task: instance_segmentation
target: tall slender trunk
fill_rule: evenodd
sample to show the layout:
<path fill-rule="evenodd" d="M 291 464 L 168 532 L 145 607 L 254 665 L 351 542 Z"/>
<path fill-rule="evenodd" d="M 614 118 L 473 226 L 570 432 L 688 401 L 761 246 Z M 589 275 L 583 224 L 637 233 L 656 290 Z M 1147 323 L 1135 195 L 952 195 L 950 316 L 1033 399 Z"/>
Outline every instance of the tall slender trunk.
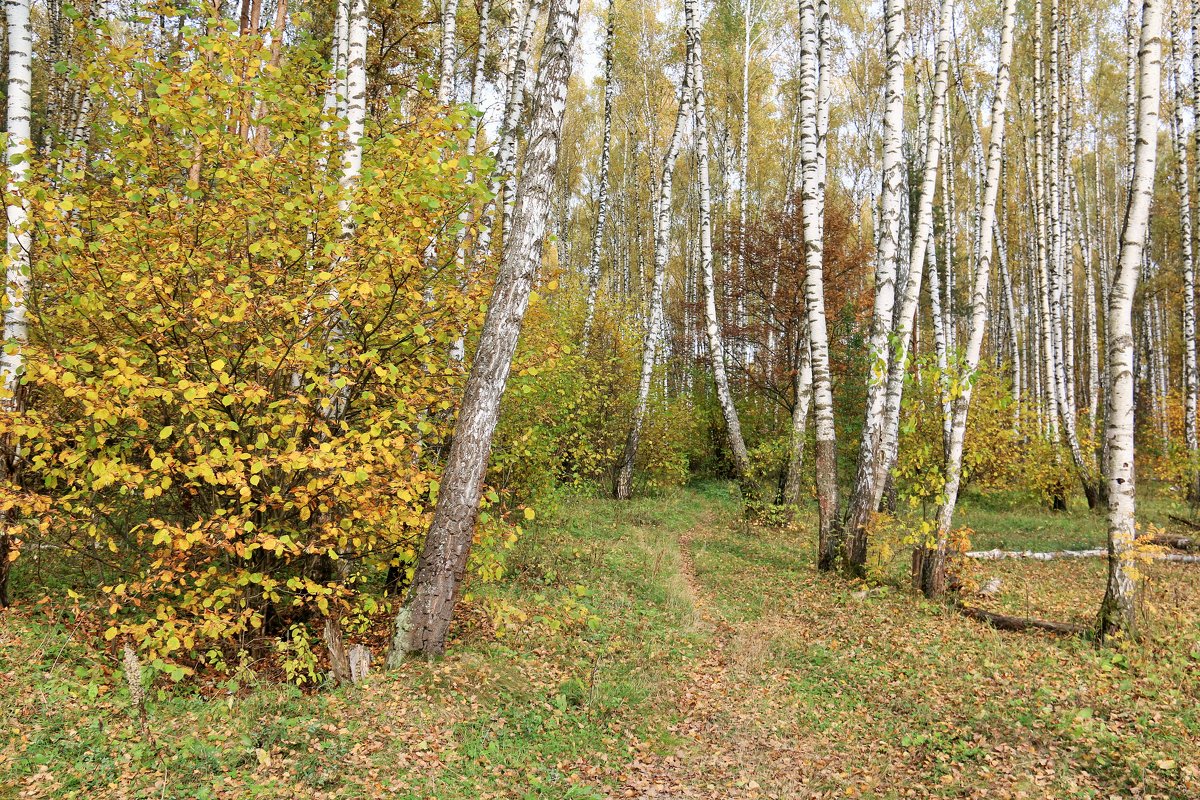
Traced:
<path fill-rule="evenodd" d="M 1200 498 L 1200 473 L 1196 469 L 1200 448 L 1197 433 L 1197 404 L 1200 393 L 1197 371 L 1196 340 L 1195 277 L 1192 247 L 1191 188 L 1188 173 L 1188 145 L 1184 127 L 1183 111 L 1186 101 L 1182 71 L 1183 46 L 1177 1 L 1172 7 L 1170 19 L 1171 45 L 1168 55 L 1170 76 L 1174 86 L 1174 105 L 1171 126 L 1175 155 L 1175 180 L 1180 199 L 1179 219 L 1183 285 L 1184 415 L 1185 445 L 1188 453 L 1189 469 L 1187 480 L 1188 499 L 1194 502 Z"/>
<path fill-rule="evenodd" d="M 672 180 L 686 122 L 690 115 L 693 98 L 691 87 L 691 70 L 685 65 L 679 92 L 679 107 L 671 139 L 663 159 L 657 197 L 654 206 L 654 270 L 646 332 L 643 345 L 642 366 L 637 402 L 614 489 L 617 499 L 628 499 L 632 496 L 633 476 L 640 436 L 647 412 L 654 367 L 661 337 L 661 314 L 657 313 L 662 301 L 666 270 L 670 252 L 670 227 L 672 196 Z"/>
<path fill-rule="evenodd" d="M 582 349 L 586 353 L 589 347 L 600 280 L 600 265 L 603 236 L 607 213 L 612 123 L 613 85 L 612 81 L 615 10 L 615 0 L 609 0 L 608 17 L 604 50 L 604 76 L 603 133 L 597 197 L 597 216 L 587 271 L 588 289 L 582 340 Z"/>
<path fill-rule="evenodd" d="M 519 181 L 513 227 L 507 239 L 495 286 L 461 404 L 433 518 L 409 592 L 395 622 L 395 632 L 388 662 L 394 665 L 410 652 L 432 657 L 444 652 L 447 632 L 465 575 L 495 426 L 541 254 L 558 164 L 559 146 L 579 16 L 579 0 L 554 0 L 549 15 L 536 87 L 529 136 L 528 164 Z"/>
<path fill-rule="evenodd" d="M 519 28 L 514 26 L 512 33 L 516 38 L 511 43 L 511 65 L 507 65 L 505 73 L 507 77 L 504 110 L 500 128 L 500 137 L 497 149 L 495 175 L 490 189 L 491 199 L 485 203 L 482 213 L 476 252 L 477 259 L 483 261 L 491 254 L 491 241 L 495 224 L 494 214 L 498 200 L 503 202 L 503 228 L 506 232 L 511 226 L 511 212 L 516 200 L 517 188 L 516 168 L 519 139 L 519 126 L 524 107 L 526 79 L 542 0 L 530 0 Z"/>
<path fill-rule="evenodd" d="M 940 596 L 945 590 L 945 564 L 948 540 L 962 475 L 962 460 L 967 418 L 988 315 L 988 299 L 995 226 L 994 222 L 1001 171 L 1016 10 L 1014 0 L 1004 0 L 999 54 L 995 90 L 991 106 L 992 116 L 988 149 L 987 171 L 981 210 L 979 245 L 972 257 L 974 261 L 971 315 L 967 342 L 958 383 L 959 391 L 954 401 L 954 414 L 949 451 L 947 455 L 944 501 L 939 510 L 936 551 L 923 573 L 921 588 L 929 596 Z"/>
<path fill-rule="evenodd" d="M 7 24 L 8 57 L 6 122 L 7 142 L 5 159 L 9 172 L 6 209 L 6 302 L 3 313 L 5 347 L 0 355 L 0 382 L 3 388 L 0 411 L 10 414 L 19 414 L 25 405 L 20 383 L 25 367 L 24 347 L 28 340 L 26 302 L 31 286 L 29 207 L 24 191 L 29 169 L 29 158 L 32 153 L 31 139 L 32 35 L 29 0 L 5 0 L 5 16 Z M 8 509 L 0 521 L 0 608 L 9 605 L 9 574 L 11 563 L 12 531 L 18 522 L 16 509 Z M 0 452 L 0 478 L 8 484 L 19 480 L 16 443 L 10 438 L 3 442 Z"/>
<path fill-rule="evenodd" d="M 818 567 L 823 570 L 833 570 L 841 543 L 837 470 L 836 437 L 824 293 L 822 216 L 825 190 L 823 174 L 819 167 L 819 145 L 818 108 L 820 100 L 818 31 L 820 27 L 814 0 L 800 0 L 801 59 L 800 78 L 802 184 L 801 197 L 806 272 L 805 294 L 811 354 L 816 442 L 815 462 L 819 517 Z"/>
<path fill-rule="evenodd" d="M 1109 490 L 1108 537 L 1108 582 L 1099 615 L 1099 631 L 1103 638 L 1119 633 L 1136 637 L 1137 569 L 1134 556 L 1135 538 L 1134 402 L 1132 309 L 1148 230 L 1156 163 L 1160 97 L 1162 0 L 1144 0 L 1138 61 L 1138 97 L 1136 115 L 1136 142 L 1132 178 L 1108 320 L 1108 366 L 1109 380 L 1107 434 L 1110 458 L 1105 466 Z"/>
<path fill-rule="evenodd" d="M 716 390 L 723 417 L 738 480 L 745 492 L 755 494 L 751 481 L 749 456 L 742 435 L 740 422 L 730 389 L 725 363 L 725 351 L 721 336 L 717 315 L 711 234 L 711 198 L 706 103 L 703 67 L 699 0 L 684 0 L 693 101 L 692 108 L 694 133 L 696 141 L 699 187 L 701 268 L 705 291 L 706 331 Z"/>
<path fill-rule="evenodd" d="M 906 53 L 905 0 L 884 0 L 886 52 L 886 76 L 880 216 L 881 226 L 877 239 L 874 307 L 868 354 L 867 400 L 858 456 L 856 479 L 848 504 L 844 526 L 846 537 L 846 569 L 851 575 L 861 576 L 865 568 L 867 553 L 867 528 L 872 514 L 877 510 L 882 489 L 882 476 L 879 469 L 891 349 L 888 342 L 892 334 L 900 244 L 900 234 L 905 166 L 903 155 Z"/>
<path fill-rule="evenodd" d="M 882 413 L 881 440 L 871 466 L 874 471 L 870 512 L 879 506 L 887 478 L 895 464 L 898 452 L 899 425 L 907 363 L 921 293 L 924 268 L 927 261 L 931 275 L 931 296 L 936 300 L 936 258 L 930 258 L 933 233 L 933 205 L 938 186 L 937 180 L 943 145 L 944 120 L 948 94 L 950 34 L 954 10 L 954 0 L 942 0 L 939 12 L 935 72 L 932 101 L 924 148 L 926 154 L 920 186 L 914 232 L 910 245 L 909 262 L 911 267 L 905 284 L 890 346 L 891 352 L 886 379 L 886 397 Z M 923 563 L 926 549 L 923 545 L 917 548 L 917 559 Z"/>

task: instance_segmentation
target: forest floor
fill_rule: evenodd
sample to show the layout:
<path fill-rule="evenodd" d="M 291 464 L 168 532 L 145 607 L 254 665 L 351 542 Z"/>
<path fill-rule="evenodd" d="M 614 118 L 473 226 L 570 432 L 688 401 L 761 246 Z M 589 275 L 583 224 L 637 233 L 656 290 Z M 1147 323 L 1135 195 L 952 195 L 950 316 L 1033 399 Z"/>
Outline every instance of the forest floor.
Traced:
<path fill-rule="evenodd" d="M 804 517 L 794 530 L 746 528 L 727 486 L 712 484 L 627 503 L 572 499 L 526 534 L 508 561 L 509 577 L 468 597 L 446 659 L 373 674 L 366 686 L 305 693 L 246 671 L 233 680 L 199 687 L 158 677 L 151 691 L 146 728 L 134 719 L 115 659 L 61 603 L 24 604 L 0 618 L 0 798 L 655 798 L 961 797 L 966 798 L 1200 798 L 1200 566 L 1157 564 L 1147 567 L 1145 643 L 1101 650 L 1083 639 L 995 631 L 906 590 L 903 551 L 880 550 L 876 581 L 856 584 L 813 570 L 813 520 Z M 971 601 L 996 611 L 1087 623 L 1093 620 L 1105 584 L 1103 559 L 972 563 L 970 579 L 1002 578 L 998 596 Z M 1042 549 L 1094 546 L 1103 539 L 1103 520 L 1084 511 L 1053 515 L 1023 501 L 967 500 L 961 522 L 974 530 L 973 546 Z"/>

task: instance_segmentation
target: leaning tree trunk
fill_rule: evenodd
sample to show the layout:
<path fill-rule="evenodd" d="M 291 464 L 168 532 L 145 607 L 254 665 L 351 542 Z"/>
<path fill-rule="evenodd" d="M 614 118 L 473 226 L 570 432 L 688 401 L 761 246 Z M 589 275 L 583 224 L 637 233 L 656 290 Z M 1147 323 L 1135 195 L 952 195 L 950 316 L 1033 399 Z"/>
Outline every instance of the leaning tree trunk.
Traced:
<path fill-rule="evenodd" d="M 0 357 L 0 382 L 3 388 L 0 410 L 10 414 L 18 414 L 24 409 L 20 383 L 25 364 L 24 347 L 28 339 L 26 298 L 30 290 L 30 250 L 32 239 L 29 231 L 28 203 L 24 195 L 24 185 L 28 177 L 31 134 L 32 31 L 29 0 L 5 0 L 5 14 L 8 32 L 8 60 L 6 120 L 7 142 L 5 158 L 9 173 L 6 209 L 7 230 L 6 239 L 6 303 L 3 313 L 5 347 Z M 6 608 L 10 601 L 8 583 L 11 560 L 13 530 L 18 523 L 17 509 L 8 509 L 0 520 L 0 605 Z M 14 441 L 10 438 L 2 443 L 0 451 L 0 479 L 10 483 L 17 481 L 18 460 Z"/>
<path fill-rule="evenodd" d="M 699 0 L 685 0 L 685 10 L 688 46 L 688 66 L 692 74 L 693 103 L 692 108 L 694 131 L 696 142 L 699 185 L 701 268 L 705 292 L 705 318 L 708 347 L 714 375 L 714 381 L 738 480 L 744 492 L 751 496 L 755 494 L 747 449 L 742 435 L 740 422 L 730 389 L 725 363 L 725 351 L 721 336 L 717 313 L 711 234 L 711 196 L 709 166 L 709 150 L 701 41 Z"/>
<path fill-rule="evenodd" d="M 987 172 L 980 217 L 980 235 L 974 258 L 974 274 L 972 292 L 972 311 L 959 385 L 959 392 L 954 401 L 950 446 L 946 460 L 946 484 L 944 490 L 944 501 L 939 509 L 936 549 L 922 573 L 920 588 L 930 597 L 940 596 L 945 590 L 945 565 L 948 540 L 962 475 L 962 461 L 968 411 L 988 317 L 988 300 L 995 225 L 995 216 L 1002 164 L 1007 101 L 1010 79 L 1016 9 L 1014 0 L 1004 0 L 999 56 L 988 147 Z"/>
<path fill-rule="evenodd" d="M 846 569 L 852 575 L 861 577 L 865 567 L 867 551 L 867 528 L 872 514 L 877 510 L 882 487 L 878 468 L 891 350 L 889 342 L 892 335 L 902 210 L 901 200 L 906 168 L 903 157 L 906 51 L 905 20 L 905 0 L 884 0 L 886 32 L 886 78 L 883 135 L 882 186 L 880 196 L 881 229 L 877 237 L 874 308 L 868 355 L 867 401 L 858 457 L 856 480 L 848 504 L 844 526 L 846 537 Z"/>
<path fill-rule="evenodd" d="M 560 139 L 579 17 L 579 0 L 555 0 L 549 13 L 529 132 L 527 168 L 522 175 L 518 187 L 513 230 L 507 239 L 496 282 L 465 389 L 431 525 L 405 603 L 396 618 L 389 664 L 396 665 L 408 652 L 434 656 L 444 652 L 447 633 L 467 567 L 494 430 L 541 254 L 558 162 Z"/>
<path fill-rule="evenodd" d="M 1109 392 L 1106 436 L 1109 450 L 1106 472 L 1109 496 L 1108 531 L 1108 581 L 1099 616 L 1099 632 L 1103 638 L 1119 633 L 1136 637 L 1137 568 L 1134 555 L 1135 542 L 1134 397 L 1132 308 L 1147 238 L 1156 164 L 1160 93 L 1162 0 L 1144 0 L 1138 62 L 1138 98 L 1136 116 L 1136 143 L 1128 207 L 1126 211 L 1115 278 L 1112 289 L 1107 329 Z"/>
<path fill-rule="evenodd" d="M 629 499 L 632 495 L 634 469 L 641 431 L 647 414 L 650 390 L 662 329 L 662 315 L 659 311 L 662 301 L 666 270 L 670 252 L 670 229 L 672 194 L 672 179 L 692 101 L 691 82 L 691 70 L 685 65 L 680 87 L 679 107 L 672 136 L 662 163 L 658 197 L 654 207 L 654 272 L 643 352 L 642 367 L 637 401 L 614 490 L 617 499 Z"/>
<path fill-rule="evenodd" d="M 615 0 L 609 0 L 608 17 L 604 53 L 604 78 L 603 133 L 597 197 L 597 216 L 587 271 L 588 289 L 582 339 L 582 349 L 586 353 L 589 347 L 600 280 L 600 265 L 602 244 L 607 212 L 612 122 L 613 86 L 612 82 L 615 11 Z"/>

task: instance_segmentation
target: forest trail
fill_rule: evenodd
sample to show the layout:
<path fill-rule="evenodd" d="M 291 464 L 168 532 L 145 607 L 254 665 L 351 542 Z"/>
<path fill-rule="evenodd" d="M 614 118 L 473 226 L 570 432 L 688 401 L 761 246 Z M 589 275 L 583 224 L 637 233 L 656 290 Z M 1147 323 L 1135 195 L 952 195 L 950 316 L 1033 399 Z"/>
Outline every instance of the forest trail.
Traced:
<path fill-rule="evenodd" d="M 624 768 L 618 792 L 609 796 L 639 798 L 757 798 L 797 796 L 802 787 L 802 776 L 812 768 L 804 742 L 777 729 L 777 721 L 762 718 L 758 704 L 744 702 L 747 672 L 763 664 L 762 655 L 768 642 L 761 621 L 731 621 L 722 613 L 712 593 L 703 586 L 697 574 L 694 551 L 705 546 L 705 539 L 715 525 L 729 524 L 710 512 L 695 526 L 678 535 L 679 572 L 700 628 L 711 633 L 711 649 L 677 683 L 677 704 L 681 717 L 669 727 L 670 736 L 678 741 L 678 747 L 669 754 L 655 753 L 646 742 L 639 744 L 635 758 Z"/>

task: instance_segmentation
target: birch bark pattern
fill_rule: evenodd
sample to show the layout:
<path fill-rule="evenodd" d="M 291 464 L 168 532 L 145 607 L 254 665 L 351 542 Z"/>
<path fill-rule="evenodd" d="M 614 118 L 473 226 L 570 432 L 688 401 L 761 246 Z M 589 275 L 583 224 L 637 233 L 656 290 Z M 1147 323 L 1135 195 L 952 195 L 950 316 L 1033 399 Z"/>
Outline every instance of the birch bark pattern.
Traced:
<path fill-rule="evenodd" d="M 3 313 L 5 347 L 0 357 L 0 381 L 3 385 L 0 409 L 9 414 L 19 414 L 24 406 L 19 384 L 25 365 L 23 349 L 28 340 L 26 298 L 30 290 L 30 257 L 31 237 L 28 227 L 29 208 L 24 193 L 31 153 L 32 32 L 29 0 L 4 0 L 8 35 L 8 62 L 6 120 L 7 141 L 5 159 L 9 172 L 6 211 L 6 303 Z M 8 584 L 11 542 L 9 530 L 16 524 L 16 509 L 4 512 L 0 532 L 0 608 L 9 605 Z M 8 483 L 15 479 L 17 467 L 15 444 L 11 439 L 4 442 L 0 458 L 1 478 Z"/>
<path fill-rule="evenodd" d="M 442 15 L 442 32 L 440 48 L 439 84 L 437 100 L 440 105 L 445 105 L 451 102 L 451 96 L 453 89 L 457 56 L 457 42 L 456 38 L 457 14 L 459 0 L 443 0 Z"/>
<path fill-rule="evenodd" d="M 691 70 L 685 65 L 679 92 L 679 107 L 672 136 L 663 160 L 657 200 L 654 205 L 654 271 L 643 351 L 638 397 L 614 489 L 616 499 L 626 500 L 632 496 L 633 474 L 641 432 L 648 409 L 648 401 L 661 333 L 662 316 L 657 312 L 661 305 L 670 246 L 670 221 L 674 167 L 680 150 L 685 123 L 690 115 L 692 98 L 691 85 Z"/>
<path fill-rule="evenodd" d="M 1135 343 L 1132 325 L 1132 308 L 1145 249 L 1156 165 L 1160 99 L 1162 0 L 1143 0 L 1137 83 L 1136 139 L 1129 197 L 1122 231 L 1119 255 L 1111 293 L 1107 329 L 1108 372 L 1107 419 L 1108 460 L 1105 466 L 1108 496 L 1108 581 L 1098 618 L 1101 638 L 1123 633 L 1132 637 L 1137 635 L 1136 618 L 1138 571 L 1133 554 L 1135 544 L 1134 397 L 1133 359 Z"/>
<path fill-rule="evenodd" d="M 1182 311 L 1184 362 L 1184 429 L 1189 467 L 1187 482 L 1187 498 L 1193 502 L 1200 498 L 1200 472 L 1196 470 L 1197 459 L 1200 454 L 1197 432 L 1197 416 L 1198 386 L 1196 344 L 1195 278 L 1193 255 L 1193 237 L 1191 211 L 1191 191 L 1188 170 L 1188 145 L 1184 128 L 1183 110 L 1186 104 L 1182 70 L 1183 46 L 1177 2 L 1172 8 L 1171 23 L 1170 71 L 1174 89 L 1174 104 L 1171 126 L 1172 137 L 1175 150 L 1175 180 L 1180 199 L 1179 217 L 1183 288 L 1183 307 Z"/>
<path fill-rule="evenodd" d="M 519 179 L 513 229 L 505 244 L 504 254 L 461 404 L 433 518 L 405 603 L 397 616 L 388 665 L 396 665 L 410 652 L 434 657 L 444 652 L 447 633 L 465 573 L 479 508 L 486 469 L 499 410 L 541 255 L 559 156 L 559 146 L 579 16 L 579 0 L 554 0 L 549 16 L 536 88 L 530 131 L 528 167 Z"/>
<path fill-rule="evenodd" d="M 744 493 L 755 494 L 751 482 L 749 457 L 731 392 L 725 362 L 725 352 L 718 321 L 713 263 L 709 153 L 703 68 L 699 0 L 685 0 L 685 11 L 688 45 L 688 58 L 693 96 L 692 110 L 699 183 L 701 269 L 705 292 L 705 313 L 706 335 L 714 376 L 714 382 L 738 479 Z"/>
<path fill-rule="evenodd" d="M 881 440 L 870 466 L 874 470 L 871 503 L 867 508 L 868 515 L 877 508 L 882 498 L 884 484 L 896 461 L 902 398 L 909 351 L 922 288 L 923 265 L 927 262 L 931 275 L 936 278 L 936 258 L 930 258 L 933 233 L 933 202 L 937 191 L 949 78 L 949 53 L 954 0 L 942 0 L 939 17 L 934 86 L 925 149 L 926 153 L 916 217 L 916 229 L 912 238 L 909 260 L 910 268 L 895 325 L 886 384 L 886 397 L 882 413 Z M 938 288 L 933 280 L 930 295 L 936 301 Z"/>
<path fill-rule="evenodd" d="M 819 169 L 818 122 L 819 91 L 818 70 L 819 53 L 817 12 L 814 0 L 799 0 L 801 43 L 800 87 L 801 161 L 801 211 L 803 230 L 805 266 L 805 299 L 811 355 L 814 419 L 815 423 L 815 463 L 819 521 L 818 568 L 824 571 L 833 570 L 840 545 L 840 531 L 836 441 L 823 275 L 823 239 L 822 222 L 825 189 L 823 170 Z"/>
<path fill-rule="evenodd" d="M 950 445 L 946 460 L 945 500 L 939 509 L 936 548 L 929 569 L 924 571 L 920 588 L 930 597 L 940 596 L 945 590 L 945 562 L 947 543 L 961 481 L 962 460 L 967 418 L 975 375 L 979 364 L 983 337 L 988 319 L 988 301 L 992 255 L 994 247 L 994 222 L 1001 171 L 1016 10 L 1014 0 L 1004 0 L 1003 6 L 1001 38 L 988 147 L 987 173 L 981 210 L 979 244 L 974 256 L 971 317 L 961 372 L 958 377 L 958 394 L 954 401 Z"/>
<path fill-rule="evenodd" d="M 604 77 L 603 132 L 597 202 L 597 218 L 594 230 L 587 273 L 588 287 L 585 316 L 582 338 L 582 349 L 586 353 L 589 347 L 600 280 L 600 265 L 602 244 L 607 212 L 612 128 L 613 85 L 612 81 L 615 14 L 615 0 L 609 0 L 608 17 L 604 51 Z"/>
<path fill-rule="evenodd" d="M 879 502 L 877 488 L 879 473 L 877 466 L 884 423 L 883 412 L 887 391 L 890 349 L 889 338 L 892 333 L 898 265 L 902 208 L 901 197 L 905 182 L 905 165 L 903 157 L 906 51 L 905 20 L 905 0 L 884 0 L 886 34 L 886 77 L 880 217 L 881 227 L 877 240 L 874 307 L 868 355 L 867 402 L 860 443 L 855 484 L 848 505 L 845 522 L 847 572 L 860 577 L 865 567 L 867 550 L 867 525 Z"/>

